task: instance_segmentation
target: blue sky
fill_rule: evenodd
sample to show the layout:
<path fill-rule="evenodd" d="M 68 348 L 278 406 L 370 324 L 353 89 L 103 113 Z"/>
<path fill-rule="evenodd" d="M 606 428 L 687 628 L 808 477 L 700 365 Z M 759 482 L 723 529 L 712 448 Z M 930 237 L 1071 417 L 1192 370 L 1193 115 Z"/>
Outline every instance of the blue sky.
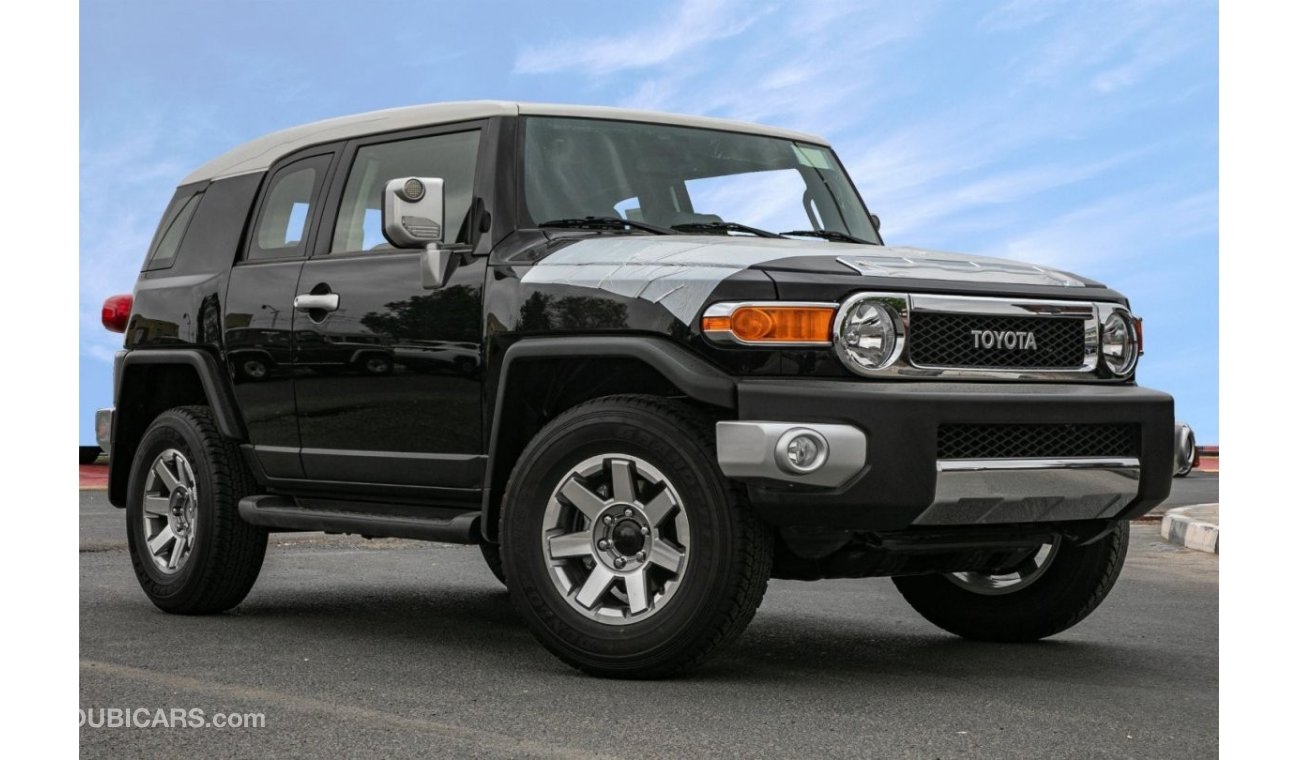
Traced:
<path fill-rule="evenodd" d="M 110 362 L 121 337 L 99 327 L 99 307 L 106 295 L 129 292 L 161 211 L 184 173 L 229 148 L 272 130 L 336 115 L 423 102 L 493 98 L 626 106 L 744 119 L 819 133 L 831 139 L 882 226 L 887 242 L 1024 259 L 1077 271 L 1124 291 L 1145 320 L 1147 352 L 1138 371 L 1141 383 L 1174 393 L 1180 418 L 1192 423 L 1201 442 L 1218 441 L 1218 6 L 1202 2 L 757 2 L 682 0 L 624 7 L 608 2 L 495 3 L 407 2 L 134 2 L 83 2 L 81 9 L 80 440 L 91 443 L 93 409 L 111 403 Z"/>

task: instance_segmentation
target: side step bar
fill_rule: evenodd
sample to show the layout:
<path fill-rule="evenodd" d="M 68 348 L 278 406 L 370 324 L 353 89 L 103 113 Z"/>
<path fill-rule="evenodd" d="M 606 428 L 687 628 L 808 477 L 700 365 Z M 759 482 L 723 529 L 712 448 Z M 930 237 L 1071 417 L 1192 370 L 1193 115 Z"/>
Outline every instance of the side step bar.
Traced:
<path fill-rule="evenodd" d="M 479 543 L 482 537 L 479 530 L 480 512 L 473 511 L 446 518 L 384 513 L 378 504 L 374 510 L 361 511 L 354 508 L 324 509 L 300 506 L 292 498 L 275 495 L 257 495 L 243 498 L 239 504 L 240 517 L 248 523 L 272 529 L 356 534 L 369 538 L 388 537 L 470 544 Z"/>

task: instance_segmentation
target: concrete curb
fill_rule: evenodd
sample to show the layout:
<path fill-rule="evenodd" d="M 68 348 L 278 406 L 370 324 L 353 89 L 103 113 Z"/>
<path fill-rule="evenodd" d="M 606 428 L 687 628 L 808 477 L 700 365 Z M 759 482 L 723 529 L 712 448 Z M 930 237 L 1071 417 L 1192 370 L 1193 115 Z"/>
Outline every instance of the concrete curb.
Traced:
<path fill-rule="evenodd" d="M 1161 536 L 1171 543 L 1191 549 L 1215 554 L 1219 554 L 1219 505 L 1215 503 L 1170 509 L 1163 518 L 1161 524 Z"/>

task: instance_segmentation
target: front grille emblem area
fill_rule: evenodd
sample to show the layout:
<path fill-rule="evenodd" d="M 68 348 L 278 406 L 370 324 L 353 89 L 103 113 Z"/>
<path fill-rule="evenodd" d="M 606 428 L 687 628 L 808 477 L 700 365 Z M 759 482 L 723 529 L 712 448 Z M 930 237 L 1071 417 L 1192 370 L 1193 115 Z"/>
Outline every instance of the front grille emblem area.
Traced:
<path fill-rule="evenodd" d="M 918 367 L 932 367 L 1019 370 L 1031 369 L 1076 370 L 1084 365 L 1086 357 L 1086 327 L 1084 319 L 1070 316 L 1003 315 L 925 311 L 911 313 L 909 336 L 910 360 Z"/>
<path fill-rule="evenodd" d="M 1129 315 L 1125 304 L 1085 300 L 1077 301 L 1033 298 L 861 291 L 840 305 L 841 316 L 846 304 L 868 299 L 890 303 L 900 321 L 904 350 L 896 363 L 872 375 L 925 381 L 939 378 L 1054 382 L 1088 379 L 1104 382 L 1126 381 L 1132 373 L 1120 376 L 1100 366 L 1101 326 L 1118 314 Z"/>
<path fill-rule="evenodd" d="M 1008 350 L 1019 351 L 1036 350 L 1037 346 L 1034 333 L 1029 331 L 1000 331 L 971 329 L 970 333 L 973 339 L 973 348 Z"/>

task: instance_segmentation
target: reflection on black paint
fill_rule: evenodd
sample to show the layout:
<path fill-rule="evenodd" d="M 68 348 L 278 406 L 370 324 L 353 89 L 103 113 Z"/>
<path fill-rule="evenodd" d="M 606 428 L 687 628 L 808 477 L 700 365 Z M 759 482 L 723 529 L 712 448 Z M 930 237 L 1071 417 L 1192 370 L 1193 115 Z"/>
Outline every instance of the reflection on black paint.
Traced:
<path fill-rule="evenodd" d="M 385 337 L 371 334 L 324 334 L 312 329 L 292 331 L 285 329 L 257 328 L 234 328 L 226 332 L 227 357 L 237 382 L 257 382 L 288 374 L 359 373 L 369 375 L 385 375 L 392 372 L 394 364 L 394 350 Z"/>
<path fill-rule="evenodd" d="M 479 340 L 481 302 L 478 295 L 478 289 L 462 285 L 456 285 L 431 293 L 387 303 L 383 312 L 371 311 L 360 318 L 361 324 L 373 331 L 387 336 L 396 341 L 438 339 L 446 341 L 475 342 Z"/>
<path fill-rule="evenodd" d="M 601 297 L 577 296 L 552 297 L 539 292 L 533 292 L 520 309 L 519 327 L 522 332 L 543 332 L 554 330 L 576 331 L 626 327 L 628 317 L 626 304 Z"/>
<path fill-rule="evenodd" d="M 217 293 L 211 293 L 200 301 L 198 313 L 196 342 L 205 345 L 219 346 L 221 342 L 221 326 L 219 301 Z"/>

